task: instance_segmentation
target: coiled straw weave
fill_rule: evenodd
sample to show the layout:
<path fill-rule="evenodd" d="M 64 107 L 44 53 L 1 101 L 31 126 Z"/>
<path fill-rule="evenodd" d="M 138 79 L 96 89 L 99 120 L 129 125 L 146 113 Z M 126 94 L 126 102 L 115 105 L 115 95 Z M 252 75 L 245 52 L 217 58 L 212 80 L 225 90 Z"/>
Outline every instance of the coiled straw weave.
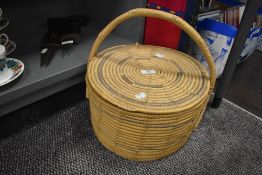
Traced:
<path fill-rule="evenodd" d="M 179 17 L 168 13 L 150 9 L 134 9 L 120 16 L 107 25 L 98 36 L 91 49 L 86 77 L 87 89 L 91 113 L 92 125 L 97 137 L 104 146 L 118 155 L 128 159 L 143 161 L 159 159 L 174 152 L 183 146 L 189 138 L 193 129 L 197 126 L 201 119 L 207 103 L 210 94 L 215 84 L 215 73 L 214 64 L 212 58 L 204 41 L 194 29 Z M 157 46 L 139 45 L 123 45 L 112 47 L 96 54 L 98 47 L 102 42 L 118 24 L 126 20 L 138 16 L 147 16 L 162 19 L 174 23 L 190 35 L 199 47 L 205 56 L 210 69 L 210 75 L 202 65 L 190 56 L 175 50 Z"/>

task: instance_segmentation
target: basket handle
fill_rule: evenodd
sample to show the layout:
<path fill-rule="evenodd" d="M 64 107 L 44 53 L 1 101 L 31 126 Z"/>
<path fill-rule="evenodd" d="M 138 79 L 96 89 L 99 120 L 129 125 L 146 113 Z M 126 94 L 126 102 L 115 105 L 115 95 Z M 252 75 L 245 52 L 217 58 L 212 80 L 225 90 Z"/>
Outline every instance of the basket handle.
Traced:
<path fill-rule="evenodd" d="M 215 84 L 216 76 L 215 66 L 211 55 L 207 46 L 205 42 L 195 29 L 191 26 L 185 21 L 179 17 L 169 13 L 157 10 L 142 8 L 138 8 L 129 11 L 119 16 L 112 21 L 100 32 L 92 46 L 89 56 L 89 58 L 92 58 L 96 56 L 98 48 L 104 40 L 112 31 L 115 28 L 121 23 L 129 19 L 136 17 L 151 17 L 164 20 L 174 24 L 178 26 L 179 27 L 191 37 L 198 46 L 203 54 L 206 60 L 210 70 L 210 90 L 213 90 Z"/>

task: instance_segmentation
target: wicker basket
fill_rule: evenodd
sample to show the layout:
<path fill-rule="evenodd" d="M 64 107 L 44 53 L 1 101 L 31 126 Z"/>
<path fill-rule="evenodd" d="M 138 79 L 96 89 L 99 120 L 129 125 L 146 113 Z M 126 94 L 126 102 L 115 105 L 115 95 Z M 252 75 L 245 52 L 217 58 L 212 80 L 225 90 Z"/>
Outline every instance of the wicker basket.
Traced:
<path fill-rule="evenodd" d="M 210 53 L 205 43 L 198 33 L 188 24 L 180 18 L 174 15 L 161 11 L 149 9 L 134 9 L 116 18 L 103 29 L 96 39 L 90 52 L 88 68 L 86 76 L 87 92 L 89 100 L 93 128 L 97 137 L 104 146 L 113 152 L 122 157 L 129 159 L 142 161 L 159 159 L 176 151 L 186 143 L 190 136 L 193 129 L 197 126 L 201 119 L 211 92 L 215 83 L 215 73 L 214 64 Z M 210 77 L 207 70 L 198 62 L 190 56 L 175 50 L 157 46 L 141 45 L 136 44 L 132 45 L 122 45 L 109 48 L 97 54 L 97 49 L 103 41 L 117 25 L 128 19 L 143 16 L 161 19 L 177 25 L 189 35 L 196 43 L 204 54 L 210 69 Z"/>

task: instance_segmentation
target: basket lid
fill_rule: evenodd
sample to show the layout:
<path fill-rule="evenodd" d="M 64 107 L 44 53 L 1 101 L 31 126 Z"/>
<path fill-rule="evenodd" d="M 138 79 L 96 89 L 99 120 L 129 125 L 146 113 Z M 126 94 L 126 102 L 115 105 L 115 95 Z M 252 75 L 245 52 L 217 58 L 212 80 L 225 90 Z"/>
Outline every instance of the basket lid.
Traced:
<path fill-rule="evenodd" d="M 157 46 L 141 45 L 121 45 L 106 49 L 90 60 L 88 67 L 88 78 L 89 84 L 93 91 L 108 102 L 125 110 L 149 113 L 171 113 L 185 110 L 198 104 L 203 102 L 207 97 L 210 87 L 209 75 L 206 69 L 197 61 L 188 55 L 175 50 Z"/>

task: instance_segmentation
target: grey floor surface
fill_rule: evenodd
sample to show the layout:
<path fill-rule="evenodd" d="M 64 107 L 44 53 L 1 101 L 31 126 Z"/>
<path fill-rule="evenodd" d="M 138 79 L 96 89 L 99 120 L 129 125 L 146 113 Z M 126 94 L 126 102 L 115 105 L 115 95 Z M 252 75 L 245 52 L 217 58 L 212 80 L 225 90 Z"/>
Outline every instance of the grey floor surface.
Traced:
<path fill-rule="evenodd" d="M 195 130 L 190 140 L 182 149 L 166 158 L 156 161 L 142 163 L 126 160 L 119 157 L 104 148 L 98 141 L 94 135 L 91 125 L 87 102 L 84 97 L 84 85 L 80 84 L 48 98 L 28 106 L 4 117 L 0 118 L 0 174 L 112 174 L 116 175 L 135 174 L 157 174 L 161 175 L 178 174 L 234 174 L 238 175 L 257 174 L 262 174 L 262 121 L 251 114 L 244 111 L 228 102 L 224 101 L 219 109 L 214 109 L 208 108 L 198 129 Z"/>

